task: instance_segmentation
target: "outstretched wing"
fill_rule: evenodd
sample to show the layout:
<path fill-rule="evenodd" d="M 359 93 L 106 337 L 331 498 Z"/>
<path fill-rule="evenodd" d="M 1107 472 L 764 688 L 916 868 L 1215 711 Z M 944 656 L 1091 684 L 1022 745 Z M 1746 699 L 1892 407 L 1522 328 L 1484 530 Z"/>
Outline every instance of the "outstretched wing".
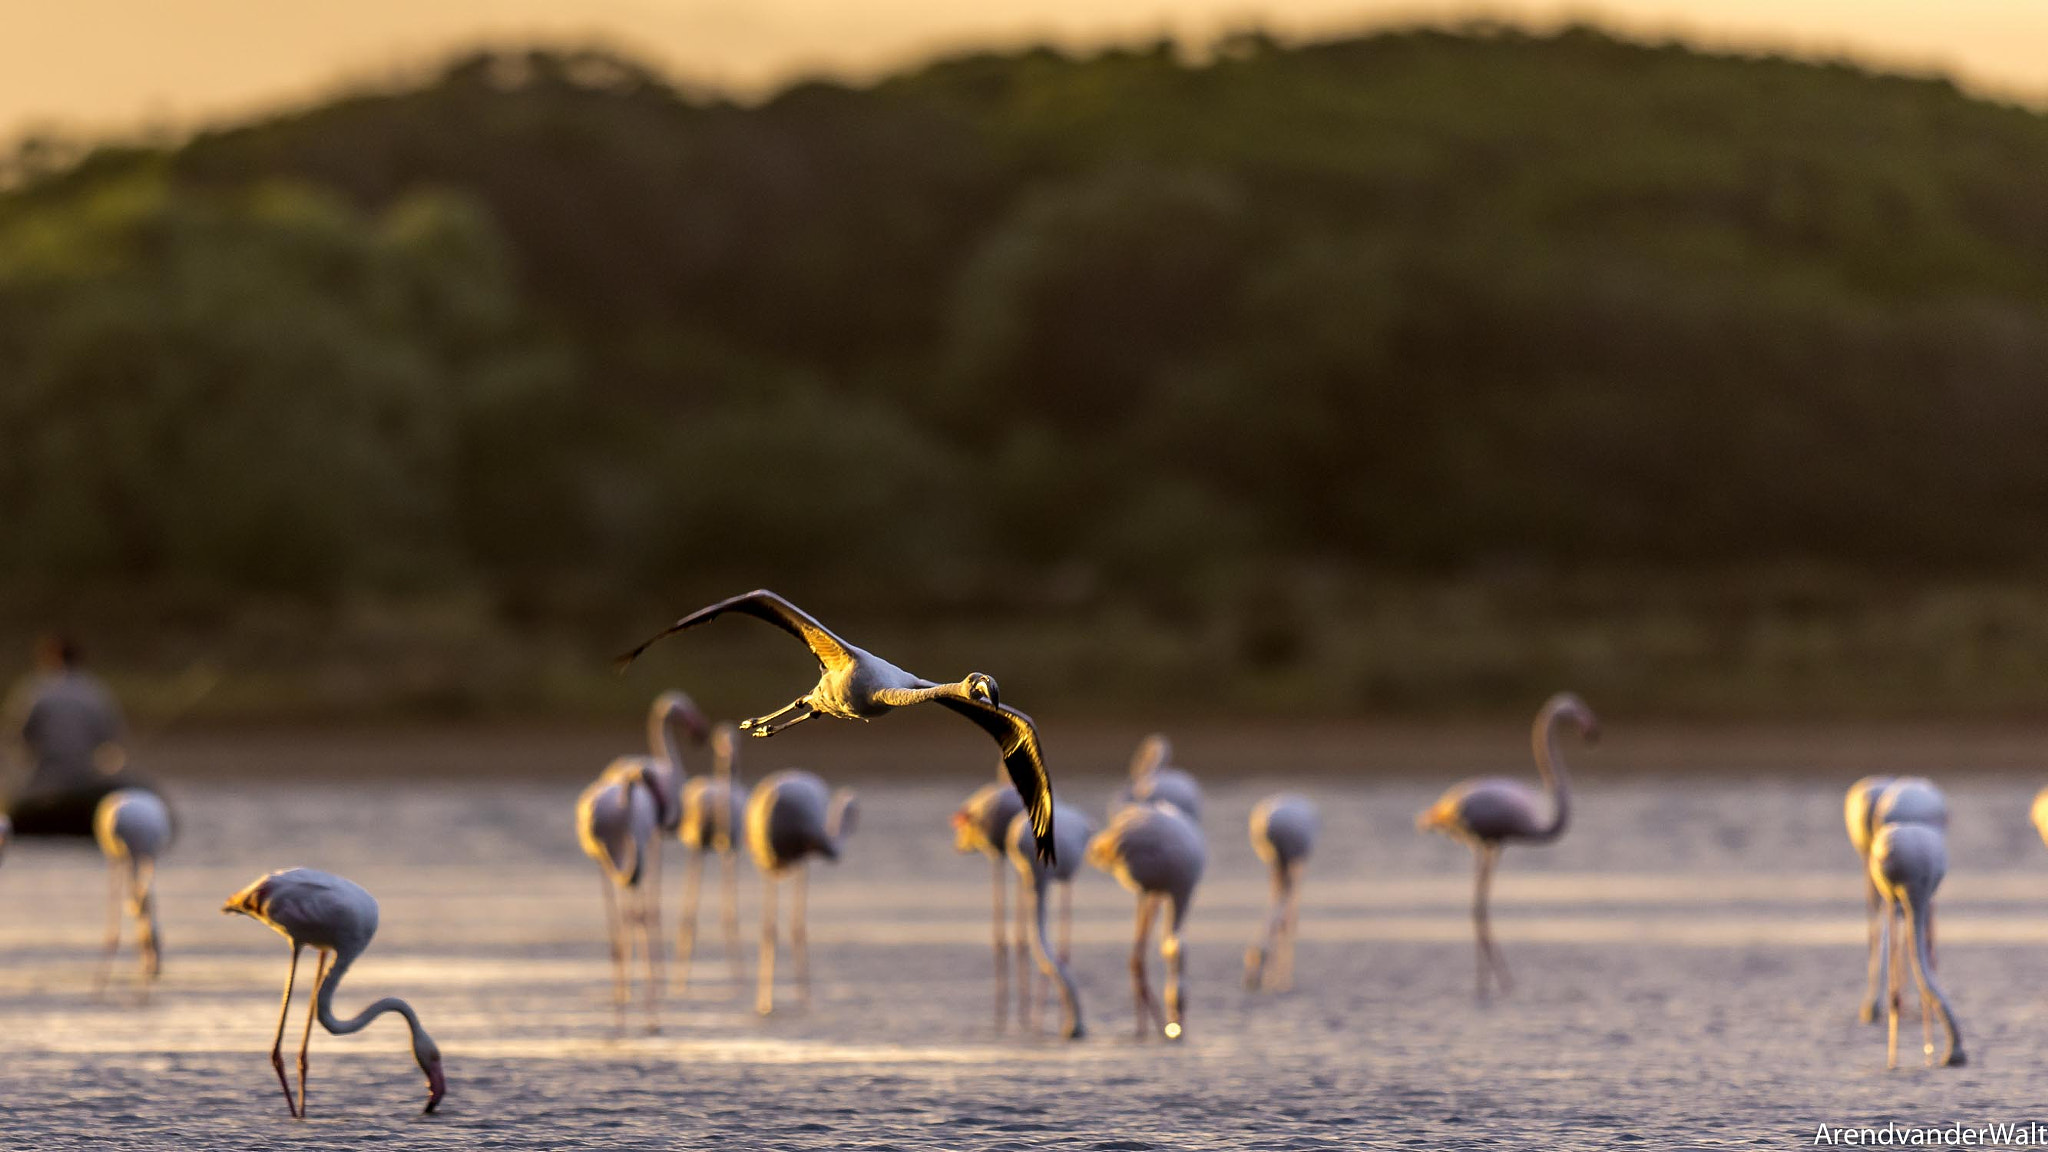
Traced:
<path fill-rule="evenodd" d="M 805 642 L 824 669 L 838 668 L 854 662 L 848 646 L 809 614 L 771 591 L 760 589 L 715 603 L 691 613 L 618 658 L 616 662 L 621 671 L 653 644 L 671 635 L 729 613 L 739 613 L 769 622 Z"/>
<path fill-rule="evenodd" d="M 1048 864 L 1056 860 L 1053 829 L 1053 789 L 1034 726 L 1027 715 L 1006 705 L 991 705 L 969 698 L 938 696 L 933 701 L 971 720 L 994 738 L 1002 751 L 1003 762 L 1031 820 L 1038 858 Z"/>

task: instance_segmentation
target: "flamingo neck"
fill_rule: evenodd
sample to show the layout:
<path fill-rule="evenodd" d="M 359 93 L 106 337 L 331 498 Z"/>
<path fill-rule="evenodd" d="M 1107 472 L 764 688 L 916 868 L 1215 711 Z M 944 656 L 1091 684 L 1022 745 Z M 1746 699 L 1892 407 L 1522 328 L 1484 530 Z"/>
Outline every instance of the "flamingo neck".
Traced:
<path fill-rule="evenodd" d="M 403 1016 L 409 1028 L 414 1049 L 420 1050 L 423 1040 L 431 1042 L 412 1007 L 404 999 L 388 997 L 376 1001 L 348 1020 L 338 1020 L 333 1014 L 332 1003 L 335 990 L 355 959 L 353 955 L 337 952 L 334 964 L 321 984 L 316 995 L 316 1009 L 318 1018 L 323 1027 L 332 1034 L 343 1035 L 360 1031 L 380 1016 L 390 1012 L 397 1012 Z"/>
<path fill-rule="evenodd" d="M 1550 823 L 1533 838 L 1540 841 L 1553 840 L 1562 835 L 1568 825 L 1570 806 L 1569 776 L 1557 741 L 1558 712 L 1546 709 L 1537 719 L 1532 735 L 1532 744 L 1537 767 L 1552 801 L 1553 813 Z"/>
<path fill-rule="evenodd" d="M 675 737 L 669 708 L 664 705 L 655 708 L 650 714 L 648 722 L 648 743 L 650 754 L 656 759 L 665 761 L 675 767 L 680 778 L 682 766 L 680 747 Z"/>

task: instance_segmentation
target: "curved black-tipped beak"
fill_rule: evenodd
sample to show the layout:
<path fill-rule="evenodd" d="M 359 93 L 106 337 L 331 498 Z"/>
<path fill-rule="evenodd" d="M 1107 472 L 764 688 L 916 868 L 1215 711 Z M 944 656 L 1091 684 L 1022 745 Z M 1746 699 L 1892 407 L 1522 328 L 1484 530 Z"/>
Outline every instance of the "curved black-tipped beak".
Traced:
<path fill-rule="evenodd" d="M 433 1060 L 423 1065 L 428 1079 L 429 1095 L 422 1114 L 433 1114 L 446 1093 L 446 1084 L 441 1061 Z"/>

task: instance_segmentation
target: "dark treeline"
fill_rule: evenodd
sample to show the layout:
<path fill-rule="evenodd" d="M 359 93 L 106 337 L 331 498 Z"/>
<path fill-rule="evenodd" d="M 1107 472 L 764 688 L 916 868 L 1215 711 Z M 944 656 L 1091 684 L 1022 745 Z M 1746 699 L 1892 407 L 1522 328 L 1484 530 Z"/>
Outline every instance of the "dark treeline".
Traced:
<path fill-rule="evenodd" d="M 1242 35 L 1194 58 L 1168 45 L 1075 57 L 1046 50 L 945 59 L 866 87 L 803 83 L 755 107 L 691 96 L 630 59 L 578 50 L 471 55 L 405 91 L 356 94 L 162 148 L 107 147 L 53 169 L 24 154 L 0 214 L 0 581 L 15 587 L 150 585 L 311 596 L 479 586 L 515 599 L 715 589 L 732 580 L 911 586 L 928 595 L 1081 587 L 1201 600 L 1290 563 L 1422 573 L 1491 568 L 1815 560 L 1904 571 L 1999 567 L 2048 560 L 2048 118 L 1966 97 L 1946 82 L 1628 42 L 1580 28 L 1553 36 L 1471 29 L 1400 31 L 1295 47 Z"/>

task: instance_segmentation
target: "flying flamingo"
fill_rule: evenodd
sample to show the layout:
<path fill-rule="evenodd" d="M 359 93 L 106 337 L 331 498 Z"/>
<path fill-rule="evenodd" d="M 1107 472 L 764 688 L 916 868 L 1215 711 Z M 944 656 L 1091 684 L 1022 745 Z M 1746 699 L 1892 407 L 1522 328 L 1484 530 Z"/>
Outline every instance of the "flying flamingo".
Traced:
<path fill-rule="evenodd" d="M 952 816 L 956 850 L 962 853 L 979 852 L 991 859 L 993 894 L 993 937 L 995 984 L 995 1027 L 1005 1028 L 1008 998 L 1009 944 L 1005 934 L 1007 879 L 1005 838 L 1015 816 L 1025 807 L 1014 786 L 1001 781 L 982 786 L 969 796 Z M 1019 978 L 1024 980 L 1027 944 L 1022 888 L 1020 883 L 1016 910 L 1015 941 Z M 1028 1000 L 1028 992 L 1020 988 L 1020 994 Z"/>
<path fill-rule="evenodd" d="M 1129 782 L 1110 802 L 1110 815 L 1127 804 L 1160 800 L 1175 806 L 1196 823 L 1200 823 L 1203 798 L 1202 789 L 1192 774 L 1171 765 L 1172 750 L 1168 737 L 1155 732 L 1142 740 L 1129 765 Z"/>
<path fill-rule="evenodd" d="M 617 760 L 579 796 L 576 809 L 577 831 L 582 848 L 599 866 L 614 973 L 614 1003 L 618 1026 L 623 1029 L 628 990 L 628 972 L 636 939 L 645 955 L 648 973 L 646 993 L 649 1032 L 658 1031 L 659 960 L 658 851 L 659 813 L 667 806 L 656 777 L 639 758 L 628 757 Z"/>
<path fill-rule="evenodd" d="M 331 1009 L 335 989 L 352 964 L 370 944 L 378 925 L 378 902 L 365 890 L 347 879 L 304 868 L 269 873 L 229 898 L 222 912 L 244 914 L 280 932 L 294 947 L 271 1057 L 292 1116 L 304 1119 L 309 1040 L 315 1014 L 326 1031 L 340 1036 L 358 1031 L 386 1012 L 399 1012 L 408 1024 L 414 1058 L 427 1077 L 429 1094 L 424 1113 L 433 1113 L 447 1091 L 439 1049 L 408 1002 L 391 996 L 377 1001 L 349 1020 L 336 1020 Z M 296 1105 L 282 1058 L 282 1043 L 300 952 L 309 945 L 319 953 L 315 984 L 298 1058 L 299 1087 Z"/>
<path fill-rule="evenodd" d="M 1137 1034 L 1143 1039 L 1153 1018 L 1158 1019 L 1168 1040 L 1182 1036 L 1184 1015 L 1182 992 L 1184 966 L 1180 930 L 1189 904 L 1206 862 L 1206 847 L 1200 828 L 1177 807 L 1157 801 L 1127 806 L 1115 814 L 1107 828 L 1089 841 L 1086 853 L 1089 863 L 1115 877 L 1138 897 L 1135 942 L 1130 964 L 1133 978 Z M 1171 905 L 1160 948 L 1165 972 L 1166 1011 L 1162 1014 L 1148 987 L 1145 954 L 1153 922 L 1162 901 Z"/>
<path fill-rule="evenodd" d="M 1866 776 L 1852 784 L 1845 795 L 1844 814 L 1849 838 L 1859 856 L 1866 881 L 1866 900 L 1868 945 L 1866 994 L 1859 1008 L 1859 1019 L 1867 1024 L 1877 1021 L 1881 985 L 1885 979 L 1892 912 L 1883 898 L 1871 867 L 1871 851 L 1876 831 L 1886 823 L 1917 823 L 1940 829 L 1947 828 L 1947 810 L 1944 794 L 1930 781 L 1921 777 Z M 1933 940 L 1933 913 L 1930 905 L 1927 923 L 1931 956 Z"/>
<path fill-rule="evenodd" d="M 678 987 L 686 987 L 692 961 L 703 857 L 714 853 L 719 859 L 723 897 L 722 917 L 726 958 L 734 978 L 738 979 L 740 959 L 736 849 L 744 837 L 744 811 L 746 796 L 736 783 L 737 730 L 729 724 L 719 724 L 711 733 L 710 741 L 715 761 L 711 777 L 693 777 L 684 784 L 682 800 L 683 816 L 677 833 L 685 851 L 686 877 L 684 903 L 680 917 L 678 947 Z"/>
<path fill-rule="evenodd" d="M 1061 850 L 1057 863 L 1049 864 L 1037 858 L 1029 818 L 1018 806 L 1003 840 L 1007 858 L 1020 876 L 1019 907 L 1022 903 L 1024 883 L 1031 886 L 1035 952 L 1039 970 L 1060 986 L 1063 1007 L 1063 1037 L 1079 1040 L 1084 1034 L 1078 992 L 1067 966 L 1071 962 L 1065 940 L 1056 954 L 1048 940 L 1046 891 L 1052 883 L 1061 884 L 1070 911 L 1072 883 L 1094 830 L 1089 818 L 1077 809 L 1063 804 L 1056 805 L 1055 823 Z M 1022 1021 L 1026 1029 L 1036 1026 L 1027 994 Z M 1032 976 L 1020 969 L 1020 976 L 1028 983 Z"/>
<path fill-rule="evenodd" d="M 794 871 L 795 888 L 791 918 L 791 948 L 803 1005 L 809 1007 L 810 987 L 806 926 L 807 862 L 813 854 L 837 862 L 844 839 L 853 832 L 858 817 L 853 793 L 845 788 L 831 793 L 821 778 L 803 770 L 788 769 L 764 777 L 749 796 L 745 814 L 748 848 L 764 879 L 756 1009 L 761 1015 L 772 1013 L 776 940 L 776 895 L 783 876 Z"/>
<path fill-rule="evenodd" d="M 1889 988 L 1887 1069 L 1896 1068 L 1899 1019 L 1902 1003 L 1903 970 L 1910 962 L 1917 987 L 1923 1033 L 1923 1049 L 1929 1066 L 1935 1066 L 1929 1007 L 1930 996 L 1938 1005 L 1948 1042 L 1940 1065 L 1954 1066 L 1966 1063 L 1957 1021 L 1948 999 L 1931 972 L 1932 898 L 1946 872 L 1945 835 L 1940 829 L 1925 823 L 1881 823 L 1872 839 L 1869 872 L 1889 910 L 1903 917 L 1903 931 L 1893 940 Z"/>
<path fill-rule="evenodd" d="M 110 868 L 109 914 L 106 942 L 95 987 L 104 989 L 119 947 L 123 903 L 136 920 L 145 991 L 161 971 L 161 939 L 157 921 L 154 882 L 158 857 L 171 844 L 172 827 L 168 809 L 156 793 L 133 787 L 113 791 L 101 799 L 94 813 L 94 834 Z"/>
<path fill-rule="evenodd" d="M 804 642 L 820 665 L 821 676 L 811 691 L 771 714 L 742 721 L 739 727 L 757 737 L 768 737 L 819 714 L 866 721 L 901 707 L 932 701 L 972 721 L 997 742 L 1011 778 L 1032 817 L 1039 852 L 1052 853 L 1052 787 L 1035 729 L 1027 715 L 1000 703 L 997 683 L 989 675 L 975 671 L 956 683 L 936 683 L 911 674 L 882 659 L 845 642 L 803 610 L 764 588 L 716 603 L 685 616 L 618 659 L 622 669 L 655 642 L 728 613 L 749 615 L 768 622 Z"/>
<path fill-rule="evenodd" d="M 1247 989 L 1287 990 L 1292 984 L 1294 944 L 1297 930 L 1299 874 L 1312 851 L 1318 828 L 1318 812 L 1313 802 L 1294 794 L 1278 794 L 1262 800 L 1251 813 L 1249 832 L 1254 850 L 1272 871 L 1271 909 L 1263 936 L 1247 948 L 1245 981 Z M 1266 961 L 1269 954 L 1274 956 L 1272 980 L 1266 980 Z"/>
<path fill-rule="evenodd" d="M 1543 818 L 1544 797 L 1519 780 L 1498 777 L 1473 779 L 1455 785 L 1416 819 L 1418 831 L 1437 831 L 1472 846 L 1477 864 L 1473 910 L 1478 954 L 1478 995 L 1487 998 L 1487 973 L 1492 970 L 1504 995 L 1511 987 L 1511 978 L 1491 939 L 1488 917 L 1488 895 L 1493 872 L 1504 841 L 1546 843 L 1556 840 L 1566 829 L 1569 815 L 1569 781 L 1555 735 L 1559 720 L 1574 721 L 1587 744 L 1598 740 L 1598 719 L 1576 695 L 1562 692 L 1549 698 L 1538 712 L 1531 731 L 1536 765 L 1550 795 L 1550 818 Z"/>

